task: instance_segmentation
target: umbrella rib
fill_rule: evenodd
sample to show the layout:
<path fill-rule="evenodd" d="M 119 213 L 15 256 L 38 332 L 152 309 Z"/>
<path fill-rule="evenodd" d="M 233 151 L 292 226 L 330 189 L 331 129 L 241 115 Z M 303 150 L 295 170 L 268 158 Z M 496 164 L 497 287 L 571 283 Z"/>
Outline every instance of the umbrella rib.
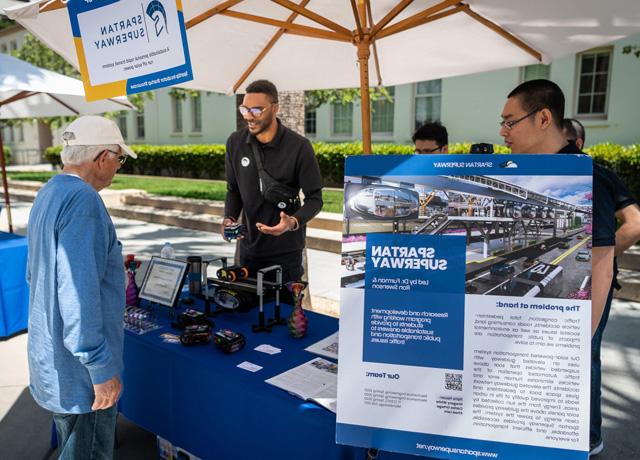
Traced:
<path fill-rule="evenodd" d="M 204 12 L 192 18 L 185 22 L 185 28 L 188 29 L 214 16 L 223 12 L 239 3 L 244 0 L 227 0 Z"/>
<path fill-rule="evenodd" d="M 352 32 L 344 27 L 312 11 L 298 5 L 288 0 L 270 0 L 273 2 L 278 4 L 283 7 L 295 12 L 340 34 L 352 37 Z"/>
<path fill-rule="evenodd" d="M 374 36 L 391 21 L 415 0 L 402 0 L 391 10 L 376 24 L 373 27 L 371 33 Z M 447 1 L 442 3 L 448 3 Z M 447 7 L 450 5 L 446 5 Z"/>
<path fill-rule="evenodd" d="M 314 38 L 327 39 L 346 42 L 352 42 L 352 36 L 313 27 L 289 23 L 284 21 L 254 15 L 247 13 L 228 10 L 220 13 L 222 15 L 231 17 L 273 26 L 281 28 L 286 33 L 310 37 Z"/>
<path fill-rule="evenodd" d="M 47 94 L 54 100 L 72 112 L 76 115 L 80 115 L 78 111 L 74 109 L 66 103 L 61 100 L 57 97 L 50 93 L 45 93 Z"/>
<path fill-rule="evenodd" d="M 39 13 L 42 13 L 64 8 L 66 7 L 66 2 L 64 2 L 60 0 L 51 0 L 46 2 L 42 2 L 40 3 L 44 3 L 39 9 Z"/>
<path fill-rule="evenodd" d="M 39 94 L 38 92 L 26 91 L 22 91 L 4 100 L 0 101 L 0 106 L 9 104 L 14 102 L 20 100 L 30 97 L 34 95 Z"/>
<path fill-rule="evenodd" d="M 469 8 L 467 8 L 464 12 L 469 16 L 483 25 L 492 30 L 510 42 L 523 50 L 541 62 L 542 60 L 542 54 L 532 47 L 528 45 L 514 34 L 510 32 L 474 11 Z"/>
<path fill-rule="evenodd" d="M 269 42 L 258 55 L 241 76 L 233 87 L 234 94 L 237 90 L 244 82 L 266 55 L 273 47 L 286 31 L 286 29 L 281 27 L 273 36 Z M 287 18 L 286 23 L 291 23 L 298 17 L 298 13 L 294 12 Z M 299 5 L 303 7 L 308 4 L 310 0 L 303 0 Z"/>
<path fill-rule="evenodd" d="M 450 9 L 433 14 L 430 10 L 437 7 L 433 7 L 399 22 L 385 28 L 379 31 L 374 38 L 379 39 L 417 27 L 449 16 L 465 10 L 469 9 L 469 6 L 465 4 L 460 3 L 454 8 Z"/>
<path fill-rule="evenodd" d="M 374 64 L 378 82 L 378 86 L 382 86 L 382 79 L 380 69 L 379 61 L 375 39 L 371 39 L 371 42 L 374 60 Z M 371 8 L 370 0 L 365 0 L 365 3 L 367 11 L 369 24 L 373 25 L 373 18 Z"/>
<path fill-rule="evenodd" d="M 363 34 L 363 28 L 360 19 L 355 0 L 350 0 L 355 20 L 356 28 L 356 32 L 358 37 L 362 38 Z"/>

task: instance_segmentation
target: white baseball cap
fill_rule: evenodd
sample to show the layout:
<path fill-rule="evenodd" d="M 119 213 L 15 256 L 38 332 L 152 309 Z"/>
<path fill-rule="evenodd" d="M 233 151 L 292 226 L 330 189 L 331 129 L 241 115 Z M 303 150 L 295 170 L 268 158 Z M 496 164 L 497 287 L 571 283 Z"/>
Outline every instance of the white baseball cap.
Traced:
<path fill-rule="evenodd" d="M 68 125 L 62 134 L 62 138 L 64 145 L 75 145 L 86 146 L 99 145 L 116 144 L 129 156 L 135 159 L 137 156 L 125 143 L 119 128 L 115 122 L 109 119 L 99 116 L 83 116 L 78 118 Z"/>

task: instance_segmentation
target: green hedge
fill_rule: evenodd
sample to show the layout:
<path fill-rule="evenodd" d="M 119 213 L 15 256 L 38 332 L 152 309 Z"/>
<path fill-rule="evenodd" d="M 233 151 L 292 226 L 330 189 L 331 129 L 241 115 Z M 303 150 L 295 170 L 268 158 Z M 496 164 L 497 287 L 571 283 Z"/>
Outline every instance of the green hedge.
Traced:
<path fill-rule="evenodd" d="M 221 144 L 203 145 L 165 145 L 161 146 L 147 145 L 131 145 L 132 149 L 139 155 L 137 160 L 127 162 L 121 171 L 125 173 L 147 175 L 215 179 L 223 179 L 225 146 Z M 616 171 L 630 189 L 634 196 L 640 198 L 640 144 L 625 146 L 606 143 L 592 146 L 585 150 L 595 161 Z M 323 177 L 325 185 L 342 187 L 344 172 L 344 157 L 351 155 L 359 155 L 362 151 L 362 143 L 329 143 L 315 142 L 313 144 Z M 374 154 L 413 154 L 413 145 L 373 144 L 372 149 Z M 49 147 L 46 152 L 47 161 L 59 166 L 61 147 Z M 467 153 L 470 149 L 471 143 L 450 144 L 450 153 Z M 494 146 L 497 153 L 509 153 L 508 149 L 501 145 Z"/>

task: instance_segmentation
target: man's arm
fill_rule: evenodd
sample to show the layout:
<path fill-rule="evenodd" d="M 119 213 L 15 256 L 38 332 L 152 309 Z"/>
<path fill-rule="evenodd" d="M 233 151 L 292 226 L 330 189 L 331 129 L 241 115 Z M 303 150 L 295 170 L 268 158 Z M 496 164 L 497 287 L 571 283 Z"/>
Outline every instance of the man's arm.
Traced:
<path fill-rule="evenodd" d="M 82 202 L 73 204 L 69 212 L 69 218 L 63 220 L 58 232 L 58 244 L 56 256 L 56 274 L 58 286 L 57 294 L 60 314 L 63 325 L 63 342 L 65 347 L 87 369 L 94 388 L 95 397 L 92 410 L 105 409 L 114 405 L 120 395 L 121 387 L 110 348 L 103 332 L 102 310 L 100 285 L 106 273 L 110 237 L 107 223 L 99 218 L 99 213 L 95 212 L 98 204 Z"/>
<path fill-rule="evenodd" d="M 220 232 L 224 239 L 224 228 L 237 221 L 243 206 L 242 199 L 240 194 L 234 167 L 231 160 L 232 144 L 232 135 L 227 139 L 225 158 L 225 175 L 227 183 L 227 193 L 225 199 L 225 203 L 224 218 L 221 224 Z"/>
<path fill-rule="evenodd" d="M 591 335 L 595 333 L 603 313 L 607 298 L 612 285 L 613 277 L 613 270 L 614 246 L 603 246 L 599 247 L 593 247 L 592 252 L 592 288 Z"/>
<path fill-rule="evenodd" d="M 619 256 L 631 246 L 640 240 L 640 207 L 635 203 L 618 210 L 615 214 L 618 219 L 622 221 L 622 224 L 616 232 L 615 256 Z"/>

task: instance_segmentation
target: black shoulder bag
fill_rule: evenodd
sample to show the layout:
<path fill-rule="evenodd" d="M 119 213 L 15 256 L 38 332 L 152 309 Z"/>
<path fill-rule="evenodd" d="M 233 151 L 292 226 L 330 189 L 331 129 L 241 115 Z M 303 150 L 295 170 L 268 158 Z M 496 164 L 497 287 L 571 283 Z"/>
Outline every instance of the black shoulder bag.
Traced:
<path fill-rule="evenodd" d="M 260 191 L 265 200 L 270 203 L 275 205 L 277 208 L 290 214 L 299 209 L 300 205 L 299 191 L 285 184 L 281 183 L 275 179 L 264 169 L 258 147 L 255 143 L 251 143 L 254 158 L 258 171 Z"/>

